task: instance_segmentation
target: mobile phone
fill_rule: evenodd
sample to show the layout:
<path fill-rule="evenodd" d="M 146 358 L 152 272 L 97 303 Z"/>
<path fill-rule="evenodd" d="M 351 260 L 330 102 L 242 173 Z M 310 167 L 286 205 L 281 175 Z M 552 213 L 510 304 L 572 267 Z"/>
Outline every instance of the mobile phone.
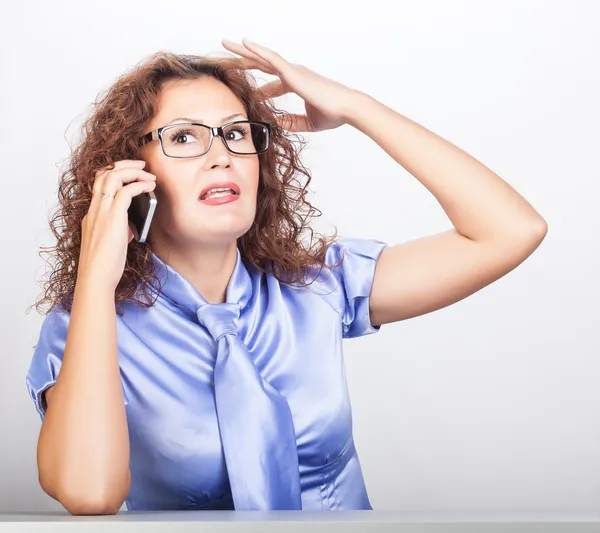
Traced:
<path fill-rule="evenodd" d="M 153 218 L 157 203 L 156 197 L 153 191 L 149 191 L 137 195 L 132 198 L 131 204 L 128 210 L 128 214 L 129 224 L 135 239 L 139 242 L 146 242 L 151 223 Z"/>

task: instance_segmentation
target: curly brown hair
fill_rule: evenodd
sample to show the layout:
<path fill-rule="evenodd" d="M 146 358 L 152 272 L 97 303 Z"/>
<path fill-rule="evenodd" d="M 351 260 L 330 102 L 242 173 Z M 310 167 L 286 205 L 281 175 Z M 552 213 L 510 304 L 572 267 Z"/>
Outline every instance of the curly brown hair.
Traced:
<path fill-rule="evenodd" d="M 54 257 L 54 264 L 43 288 L 42 297 L 34 304 L 38 312 L 41 305 L 51 303 L 48 313 L 58 304 L 70 312 L 76 282 L 82 233 L 82 221 L 90 206 L 95 172 L 102 167 L 114 168 L 114 162 L 124 159 L 141 159 L 138 140 L 156 113 L 157 97 L 165 83 L 172 80 L 192 80 L 207 76 L 215 77 L 231 89 L 245 107 L 249 119 L 268 122 L 271 126 L 271 144 L 269 150 L 258 155 L 260 165 L 256 215 L 252 226 L 237 242 L 244 260 L 264 272 L 269 272 L 283 283 L 302 283 L 309 267 L 318 266 L 317 276 L 302 286 L 310 285 L 324 268 L 339 266 L 325 264 L 326 247 L 337 239 L 337 227 L 334 235 L 327 237 L 318 234 L 316 242 L 310 220 L 323 214 L 306 199 L 307 188 L 311 180 L 310 171 L 301 163 L 300 154 L 306 145 L 306 140 L 283 129 L 276 120 L 278 116 L 285 119 L 287 113 L 276 108 L 270 100 L 263 97 L 255 80 L 244 67 L 241 59 L 233 56 L 213 57 L 157 52 L 117 79 L 113 85 L 93 103 L 94 111 L 81 127 L 82 140 L 71 153 L 65 170 L 61 173 L 58 190 L 58 204 L 50 218 L 50 227 L 57 243 L 52 247 L 41 247 L 41 252 Z M 129 300 L 146 307 L 153 306 L 156 291 L 149 287 L 148 280 L 159 281 L 151 254 L 151 244 L 132 240 L 128 246 L 126 266 L 114 293 L 118 315 L 124 314 L 120 302 Z M 306 248 L 301 241 L 306 231 L 310 232 L 310 245 Z"/>

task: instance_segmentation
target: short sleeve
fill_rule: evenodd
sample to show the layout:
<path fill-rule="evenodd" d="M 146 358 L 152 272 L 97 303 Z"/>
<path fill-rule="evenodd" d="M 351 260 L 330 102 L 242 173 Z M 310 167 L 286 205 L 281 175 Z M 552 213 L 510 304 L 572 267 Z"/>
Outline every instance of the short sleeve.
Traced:
<path fill-rule="evenodd" d="M 387 243 L 373 239 L 349 238 L 341 238 L 329 245 L 324 259 L 327 265 L 334 265 L 343 260 L 339 266 L 331 269 L 323 269 L 326 278 L 325 283 L 328 289 L 325 297 L 341 316 L 343 338 L 357 337 L 378 332 L 381 326 L 373 326 L 370 321 L 369 304 L 371 288 L 373 284 L 376 264 L 380 255 Z"/>
<path fill-rule="evenodd" d="M 46 316 L 42 324 L 39 336 L 26 377 L 26 387 L 42 420 L 44 419 L 46 412 L 46 404 L 43 398 L 43 394 L 47 389 L 55 384 L 62 364 L 70 318 L 70 313 L 63 308 L 57 305 Z M 127 406 L 127 397 L 124 402 Z"/>
<path fill-rule="evenodd" d="M 46 405 L 42 400 L 43 392 L 55 384 L 62 362 L 65 347 L 70 315 L 67 311 L 56 306 L 46 316 L 42 324 L 37 344 L 35 346 L 33 355 L 26 378 L 26 383 L 28 391 L 42 420 L 46 412 Z"/>

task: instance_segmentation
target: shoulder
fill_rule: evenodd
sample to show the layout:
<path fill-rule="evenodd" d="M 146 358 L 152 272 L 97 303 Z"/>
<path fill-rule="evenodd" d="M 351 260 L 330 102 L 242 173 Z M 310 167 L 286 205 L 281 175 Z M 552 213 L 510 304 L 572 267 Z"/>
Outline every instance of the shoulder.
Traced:
<path fill-rule="evenodd" d="M 326 253 L 326 262 L 330 265 L 333 261 L 340 262 L 346 261 L 346 265 L 358 261 L 362 259 L 370 261 L 376 261 L 383 250 L 388 244 L 383 241 L 367 238 L 345 237 L 332 242 L 328 247 Z"/>
<path fill-rule="evenodd" d="M 348 237 L 343 237 L 329 244 L 325 253 L 325 264 L 323 268 L 310 268 L 309 274 L 319 283 L 332 284 L 336 285 L 351 283 L 363 277 L 368 277 L 373 273 L 375 265 L 382 251 L 388 245 L 383 241 L 375 239 Z"/>
<path fill-rule="evenodd" d="M 40 331 L 40 336 L 39 341 L 42 342 L 50 343 L 55 339 L 66 339 L 66 337 L 70 320 L 70 313 L 64 307 L 57 305 L 50 310 L 43 320 Z"/>
<path fill-rule="evenodd" d="M 344 315 L 351 300 L 360 296 L 367 296 L 371 289 L 376 263 L 382 251 L 388 245 L 383 241 L 375 239 L 351 237 L 343 237 L 329 243 L 325 252 L 324 265 L 309 266 L 302 283 L 308 291 L 318 295 L 328 303 L 340 315 Z"/>

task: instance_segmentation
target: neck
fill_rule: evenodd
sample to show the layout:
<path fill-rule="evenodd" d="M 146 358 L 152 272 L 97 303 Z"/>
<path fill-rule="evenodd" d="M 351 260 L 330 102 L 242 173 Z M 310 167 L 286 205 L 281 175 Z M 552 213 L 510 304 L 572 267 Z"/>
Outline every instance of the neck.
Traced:
<path fill-rule="evenodd" d="M 169 244 L 168 249 L 164 246 L 152 243 L 153 253 L 170 266 L 190 282 L 208 303 L 224 303 L 226 299 L 226 289 L 234 269 L 237 257 L 237 240 L 229 242 L 214 244 L 200 244 L 193 247 L 188 246 L 180 247 L 174 244 Z"/>

